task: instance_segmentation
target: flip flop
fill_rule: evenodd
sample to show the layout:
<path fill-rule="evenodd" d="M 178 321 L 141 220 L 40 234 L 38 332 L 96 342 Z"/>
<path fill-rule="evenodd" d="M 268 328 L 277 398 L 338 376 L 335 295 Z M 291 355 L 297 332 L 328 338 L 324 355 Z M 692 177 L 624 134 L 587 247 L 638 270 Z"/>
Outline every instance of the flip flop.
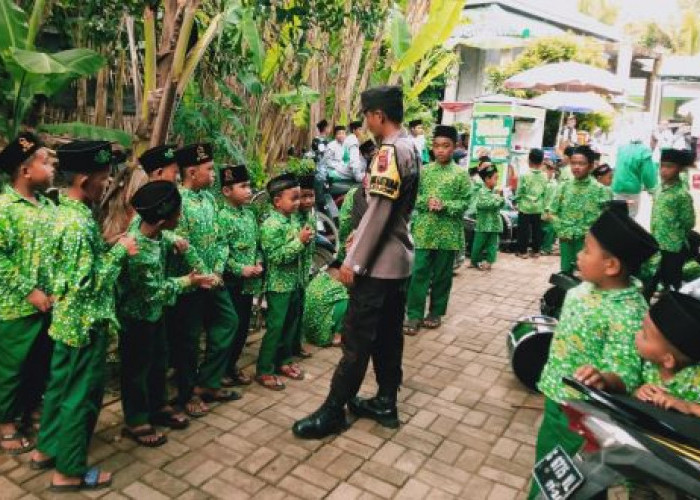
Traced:
<path fill-rule="evenodd" d="M 53 469 L 56 464 L 56 458 L 49 458 L 47 459 L 38 461 L 33 459 L 29 460 L 29 465 L 31 470 L 39 471 Z"/>
<path fill-rule="evenodd" d="M 215 402 L 228 402 L 233 401 L 240 400 L 242 396 L 238 392 L 234 391 L 219 390 L 215 393 L 203 392 L 198 396 L 206 403 Z"/>
<path fill-rule="evenodd" d="M 281 382 L 277 376 L 268 374 L 266 375 L 259 375 L 255 377 L 256 382 L 265 388 L 276 391 L 280 391 L 285 389 L 285 384 Z"/>
<path fill-rule="evenodd" d="M 146 437 L 157 436 L 158 434 L 155 428 L 149 427 L 138 430 L 134 430 L 127 427 L 124 427 L 121 432 L 122 436 L 130 439 L 137 443 L 138 445 L 150 448 L 155 448 L 164 445 L 167 441 L 167 436 L 161 434 L 156 440 L 150 441 L 140 439 Z"/>
<path fill-rule="evenodd" d="M 192 418 L 196 418 L 197 419 L 205 416 L 210 412 L 207 410 L 189 410 L 187 406 L 189 404 L 195 403 L 198 405 L 204 402 L 197 396 L 193 396 L 188 403 L 184 404 L 183 410 L 186 415 Z"/>
<path fill-rule="evenodd" d="M 435 329 L 440 327 L 441 325 L 441 318 L 439 317 L 429 317 L 427 318 L 426 318 L 422 321 L 421 326 L 422 326 L 429 329 Z"/>
<path fill-rule="evenodd" d="M 185 429 L 189 427 L 190 423 L 189 419 L 185 418 L 181 419 L 176 418 L 175 412 L 162 411 L 155 414 L 150 420 L 150 424 L 160 426 L 167 427 L 174 430 L 181 430 Z"/>
<path fill-rule="evenodd" d="M 7 449 L 0 446 L 0 449 L 10 456 L 15 456 L 26 453 L 33 450 L 35 448 L 35 444 L 29 441 L 21 432 L 17 431 L 13 433 L 0 436 L 0 442 L 19 441 L 23 444 L 21 447 L 13 449 Z"/>
<path fill-rule="evenodd" d="M 292 380 L 298 381 L 303 380 L 305 376 L 303 370 L 296 365 L 292 364 L 288 365 L 283 365 L 278 369 L 278 373 Z"/>
<path fill-rule="evenodd" d="M 246 386 L 251 384 L 253 380 L 241 370 L 236 370 L 229 375 L 222 377 L 222 386 L 228 388 L 240 386 Z"/>
<path fill-rule="evenodd" d="M 93 490 L 102 489 L 108 487 L 112 484 L 112 478 L 110 477 L 107 481 L 99 482 L 99 479 L 101 471 L 96 467 L 92 467 L 83 475 L 79 484 L 75 484 L 57 485 L 52 483 L 49 488 L 50 491 L 58 493 L 65 492 L 75 492 L 83 490 Z"/>
<path fill-rule="evenodd" d="M 408 320 L 403 327 L 403 334 L 410 336 L 414 336 L 418 334 L 420 327 L 421 322 L 418 320 Z"/>

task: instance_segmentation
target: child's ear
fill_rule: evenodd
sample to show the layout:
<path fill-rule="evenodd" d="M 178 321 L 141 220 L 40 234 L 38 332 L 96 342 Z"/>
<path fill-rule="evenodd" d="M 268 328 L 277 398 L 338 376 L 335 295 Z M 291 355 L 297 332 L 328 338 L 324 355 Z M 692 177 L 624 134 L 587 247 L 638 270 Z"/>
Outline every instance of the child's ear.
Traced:
<path fill-rule="evenodd" d="M 79 188 L 83 190 L 85 190 L 85 188 L 89 180 L 89 176 L 81 173 L 79 173 L 76 179 L 77 179 L 76 183 Z"/>
<path fill-rule="evenodd" d="M 620 275 L 623 271 L 623 266 L 619 258 L 611 256 L 606 259 L 606 268 L 605 272 L 607 276 L 616 276 Z"/>
<path fill-rule="evenodd" d="M 30 176 L 29 171 L 29 166 L 25 164 L 22 164 L 19 169 L 18 176 L 16 177 L 28 177 Z"/>
<path fill-rule="evenodd" d="M 662 356 L 661 365 L 665 369 L 673 372 L 678 365 L 678 362 L 673 354 L 668 352 Z"/>

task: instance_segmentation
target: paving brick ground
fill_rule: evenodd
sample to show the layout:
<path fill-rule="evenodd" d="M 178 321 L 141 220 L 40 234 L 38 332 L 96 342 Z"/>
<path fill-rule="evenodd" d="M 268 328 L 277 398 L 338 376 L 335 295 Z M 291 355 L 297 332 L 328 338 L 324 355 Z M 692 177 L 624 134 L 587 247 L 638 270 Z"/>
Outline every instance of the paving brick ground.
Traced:
<path fill-rule="evenodd" d="M 159 449 L 144 449 L 118 437 L 122 422 L 119 403 L 110 403 L 102 413 L 91 451 L 91 461 L 115 473 L 112 489 L 85 495 L 94 498 L 116 499 L 293 498 L 368 499 L 379 498 L 416 499 L 523 499 L 534 456 L 534 445 L 542 400 L 519 385 L 510 370 L 505 338 L 514 318 L 536 312 L 550 272 L 557 265 L 554 258 L 524 261 L 503 254 L 492 272 L 484 273 L 463 268 L 456 279 L 448 315 L 442 327 L 406 340 L 404 360 L 405 384 L 400 394 L 401 428 L 393 431 L 360 419 L 343 435 L 322 441 L 299 441 L 290 432 L 292 421 L 316 409 L 324 399 L 340 351 L 331 348 L 317 351 L 312 359 L 303 362 L 308 374 L 306 381 L 289 383 L 286 391 L 278 393 L 251 386 L 240 401 L 216 407 L 210 415 L 193 423 L 188 430 L 169 433 L 169 442 Z M 0 455 L 0 500 L 20 498 L 53 498 L 46 488 L 51 474 L 31 472 L 24 457 L 17 459 Z M 371 396 L 376 387 L 371 373 L 361 391 Z M 245 353 L 250 361 L 258 345 L 254 342 Z"/>

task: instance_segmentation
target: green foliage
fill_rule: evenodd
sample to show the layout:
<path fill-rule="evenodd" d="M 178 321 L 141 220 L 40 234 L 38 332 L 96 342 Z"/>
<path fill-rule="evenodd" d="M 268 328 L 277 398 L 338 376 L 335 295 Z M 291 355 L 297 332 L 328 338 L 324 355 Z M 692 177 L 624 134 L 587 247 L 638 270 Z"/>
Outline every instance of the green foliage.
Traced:
<path fill-rule="evenodd" d="M 521 54 L 508 65 L 496 67 L 494 66 L 487 68 L 487 75 L 490 91 L 522 97 L 531 95 L 524 91 L 506 89 L 502 84 L 510 77 L 521 72 L 544 64 L 569 61 L 574 61 L 598 67 L 606 67 L 606 62 L 603 56 L 603 51 L 599 44 L 588 39 L 581 39 L 572 35 L 557 36 L 541 38 L 529 44 Z"/>
<path fill-rule="evenodd" d="M 286 164 L 286 171 L 294 174 L 298 176 L 310 175 L 314 173 L 316 169 L 314 161 L 308 158 L 302 158 L 290 157 Z"/>

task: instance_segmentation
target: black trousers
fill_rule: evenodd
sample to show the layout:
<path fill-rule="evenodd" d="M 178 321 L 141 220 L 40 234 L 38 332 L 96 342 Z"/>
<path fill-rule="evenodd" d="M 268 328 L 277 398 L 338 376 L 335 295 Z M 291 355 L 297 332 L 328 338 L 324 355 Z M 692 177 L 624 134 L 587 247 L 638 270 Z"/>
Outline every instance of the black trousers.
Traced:
<path fill-rule="evenodd" d="M 645 291 L 645 296 L 650 300 L 657 288 L 660 282 L 665 289 L 672 288 L 676 290 L 680 289 L 682 282 L 682 271 L 687 255 L 683 252 L 670 252 L 662 250 L 660 263 L 656 273 L 648 284 Z"/>
<path fill-rule="evenodd" d="M 373 364 L 380 395 L 395 397 L 402 381 L 403 325 L 408 279 L 389 280 L 356 276 L 354 285 L 351 289 L 348 309 L 345 320 L 342 350 L 343 355 L 332 377 L 330 392 L 327 399 L 329 405 L 343 406 L 357 394 L 365 375 L 370 357 Z"/>
<path fill-rule="evenodd" d="M 237 365 L 246 343 L 249 331 L 254 296 L 251 294 L 242 293 L 242 285 L 240 280 L 227 280 L 226 286 L 231 298 L 231 300 L 238 316 L 238 328 L 233 340 L 231 350 L 230 361 L 227 370 L 230 375 L 235 375 L 238 369 Z"/>
<path fill-rule="evenodd" d="M 526 253 L 531 239 L 532 239 L 532 247 L 533 253 L 539 253 L 541 248 L 543 238 L 543 234 L 541 222 L 541 214 L 526 214 L 519 211 L 518 218 L 518 251 L 521 253 Z"/>

